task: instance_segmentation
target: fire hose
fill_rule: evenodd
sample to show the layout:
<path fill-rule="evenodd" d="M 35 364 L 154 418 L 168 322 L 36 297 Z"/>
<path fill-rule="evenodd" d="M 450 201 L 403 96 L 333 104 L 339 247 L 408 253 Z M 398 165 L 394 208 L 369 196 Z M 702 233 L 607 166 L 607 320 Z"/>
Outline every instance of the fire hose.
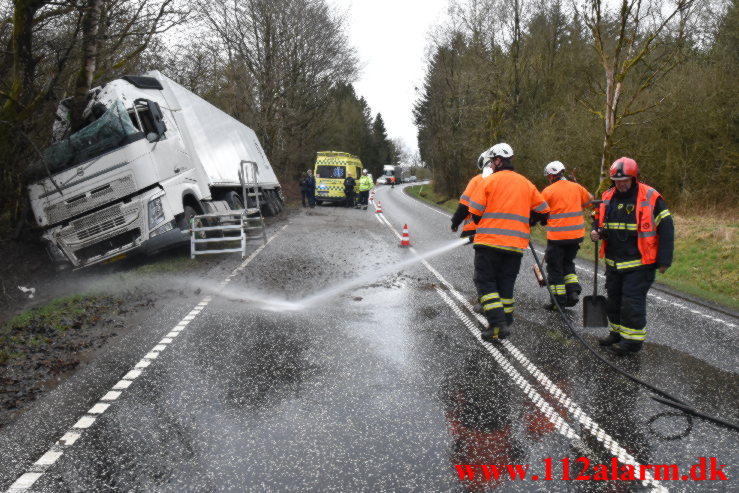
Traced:
<path fill-rule="evenodd" d="M 717 417 L 712 416 L 697 410 L 689 403 L 672 395 L 667 392 L 636 377 L 625 371 L 606 359 L 584 340 L 580 334 L 576 331 L 572 323 L 567 317 L 558 301 L 551 291 L 548 278 L 543 276 L 546 287 L 552 301 L 565 325 L 567 326 L 574 337 L 592 354 L 599 360 L 613 370 L 636 383 L 650 390 L 659 396 L 652 395 L 649 397 L 658 402 L 673 407 L 685 413 L 714 423 L 726 428 L 739 432 L 739 425 Z M 532 243 L 528 243 L 536 264 L 543 274 L 543 267 L 534 248 Z"/>

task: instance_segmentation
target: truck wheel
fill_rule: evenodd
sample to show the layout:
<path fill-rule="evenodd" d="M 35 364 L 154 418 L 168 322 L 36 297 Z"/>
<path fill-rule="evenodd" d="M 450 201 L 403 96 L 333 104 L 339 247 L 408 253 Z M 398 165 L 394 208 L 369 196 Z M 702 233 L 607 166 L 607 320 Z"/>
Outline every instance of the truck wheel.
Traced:
<path fill-rule="evenodd" d="M 224 196 L 224 199 L 232 210 L 240 210 L 244 209 L 243 202 L 240 196 L 237 192 L 231 191 Z"/>
<path fill-rule="evenodd" d="M 186 204 L 183 209 L 183 215 L 178 224 L 179 229 L 184 232 L 185 231 L 189 231 L 190 227 L 190 221 L 197 213 L 194 208 Z"/>
<path fill-rule="evenodd" d="M 273 190 L 272 191 L 272 195 L 274 199 L 274 202 L 277 207 L 278 211 L 278 213 L 282 212 L 284 208 L 283 203 L 277 191 Z"/>
<path fill-rule="evenodd" d="M 270 191 L 266 191 L 267 199 L 267 201 L 270 207 L 271 215 L 274 216 L 278 215 L 280 211 L 279 204 L 278 206 L 277 201 L 273 193 L 273 191 L 269 190 Z"/>
<path fill-rule="evenodd" d="M 239 194 L 233 191 L 231 191 L 224 195 L 223 198 L 231 209 L 233 211 L 240 210 L 244 208 L 244 202 Z"/>

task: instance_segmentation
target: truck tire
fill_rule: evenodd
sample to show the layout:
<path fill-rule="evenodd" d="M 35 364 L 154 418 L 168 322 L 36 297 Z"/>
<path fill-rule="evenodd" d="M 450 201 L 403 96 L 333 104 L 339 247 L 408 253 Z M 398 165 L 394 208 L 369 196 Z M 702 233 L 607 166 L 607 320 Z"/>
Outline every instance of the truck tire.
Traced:
<path fill-rule="evenodd" d="M 271 190 L 271 194 L 273 198 L 274 203 L 277 208 L 277 212 L 280 213 L 284 209 L 283 204 L 276 190 Z"/>
<path fill-rule="evenodd" d="M 234 191 L 229 191 L 224 197 L 224 199 L 232 210 L 240 210 L 244 209 L 243 201 L 242 201 L 241 197 L 238 193 Z"/>
<path fill-rule="evenodd" d="M 182 217 L 178 223 L 178 226 L 181 231 L 189 231 L 190 227 L 190 221 L 197 213 L 195 209 L 188 205 L 183 206 L 183 213 Z"/>
<path fill-rule="evenodd" d="M 280 212 L 276 204 L 273 196 L 270 190 L 267 190 L 262 193 L 265 199 L 266 210 L 268 216 L 275 216 Z"/>

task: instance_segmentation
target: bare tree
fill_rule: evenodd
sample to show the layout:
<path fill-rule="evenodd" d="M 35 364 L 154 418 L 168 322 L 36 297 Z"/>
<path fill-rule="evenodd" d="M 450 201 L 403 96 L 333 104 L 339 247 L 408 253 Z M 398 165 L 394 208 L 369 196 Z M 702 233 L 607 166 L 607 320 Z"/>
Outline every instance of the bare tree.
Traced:
<path fill-rule="evenodd" d="M 599 86 L 599 92 L 605 97 L 602 110 L 584 103 L 589 110 L 604 122 L 604 133 L 600 169 L 600 181 L 605 180 L 615 133 L 628 118 L 645 112 L 659 104 L 661 100 L 643 105 L 640 97 L 677 64 L 676 57 L 681 44 L 673 41 L 662 42 L 670 29 L 678 38 L 686 35 L 683 28 L 690 15 L 695 0 L 677 0 L 667 6 L 661 0 L 621 0 L 615 12 L 608 11 L 605 0 L 592 0 L 582 10 L 582 16 L 592 36 L 592 42 L 603 69 L 605 86 Z M 630 85 L 626 82 L 631 78 L 635 79 Z"/>

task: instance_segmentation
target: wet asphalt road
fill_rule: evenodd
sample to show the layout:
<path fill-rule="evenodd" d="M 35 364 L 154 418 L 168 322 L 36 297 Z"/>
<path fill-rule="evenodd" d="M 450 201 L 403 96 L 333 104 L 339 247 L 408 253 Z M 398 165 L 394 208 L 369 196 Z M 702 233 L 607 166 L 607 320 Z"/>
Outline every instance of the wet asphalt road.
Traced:
<path fill-rule="evenodd" d="M 527 253 L 516 287 L 516 321 L 509 344 L 482 345 L 475 337 L 477 321 L 457 297 L 473 302 L 472 249 L 466 245 L 427 260 L 436 273 L 419 264 L 376 280 L 371 274 L 413 256 L 374 212 L 323 206 L 291 217 L 288 226 L 241 270 L 232 272 L 225 296 L 213 295 L 209 304 L 191 296 L 167 307 L 39 402 L 14 425 L 0 431 L 0 487 L 6 489 L 24 473 L 37 473 L 33 491 L 491 491 L 726 491 L 738 490 L 739 435 L 698 419 L 691 421 L 649 398 L 649 393 L 605 368 L 572 339 L 556 315 L 541 309 L 547 295 L 534 281 Z M 739 422 L 739 368 L 736 319 L 656 291 L 650 299 L 648 343 L 642 353 L 628 360 L 607 356 L 625 369 L 712 414 Z M 609 464 L 612 456 L 628 454 L 638 464 L 678 464 L 681 475 L 702 457 L 716 457 L 729 481 L 562 481 L 563 459 L 569 458 L 572 479 L 583 469 L 577 458 Z M 452 242 L 448 215 L 408 198 L 399 187 L 378 190 L 385 218 L 399 233 L 407 222 L 415 250 L 422 253 Z M 237 299 L 241 290 L 297 300 L 343 283 L 351 285 L 336 296 L 312 303 L 303 311 L 266 311 L 256 303 Z M 459 480 L 456 464 L 529 464 L 527 480 Z M 240 261 L 225 257 L 222 268 L 203 279 L 224 280 Z M 115 400 L 100 400 L 122 379 L 130 382 Z M 79 435 L 73 445 L 53 445 L 69 430 Z M 145 354 L 146 365 L 135 379 L 128 373 Z M 73 428 L 82 415 L 96 417 L 88 428 Z M 545 458 L 552 458 L 552 481 L 543 480 Z M 593 343 L 599 331 L 580 327 L 576 327 Z M 593 288 L 586 272 L 579 272 L 586 292 Z M 101 413 L 89 414 L 97 402 L 110 404 Z M 203 294 L 210 293 L 213 284 L 203 280 Z M 569 314 L 577 322 L 582 317 L 578 309 Z M 190 313 L 188 325 L 179 324 Z"/>

